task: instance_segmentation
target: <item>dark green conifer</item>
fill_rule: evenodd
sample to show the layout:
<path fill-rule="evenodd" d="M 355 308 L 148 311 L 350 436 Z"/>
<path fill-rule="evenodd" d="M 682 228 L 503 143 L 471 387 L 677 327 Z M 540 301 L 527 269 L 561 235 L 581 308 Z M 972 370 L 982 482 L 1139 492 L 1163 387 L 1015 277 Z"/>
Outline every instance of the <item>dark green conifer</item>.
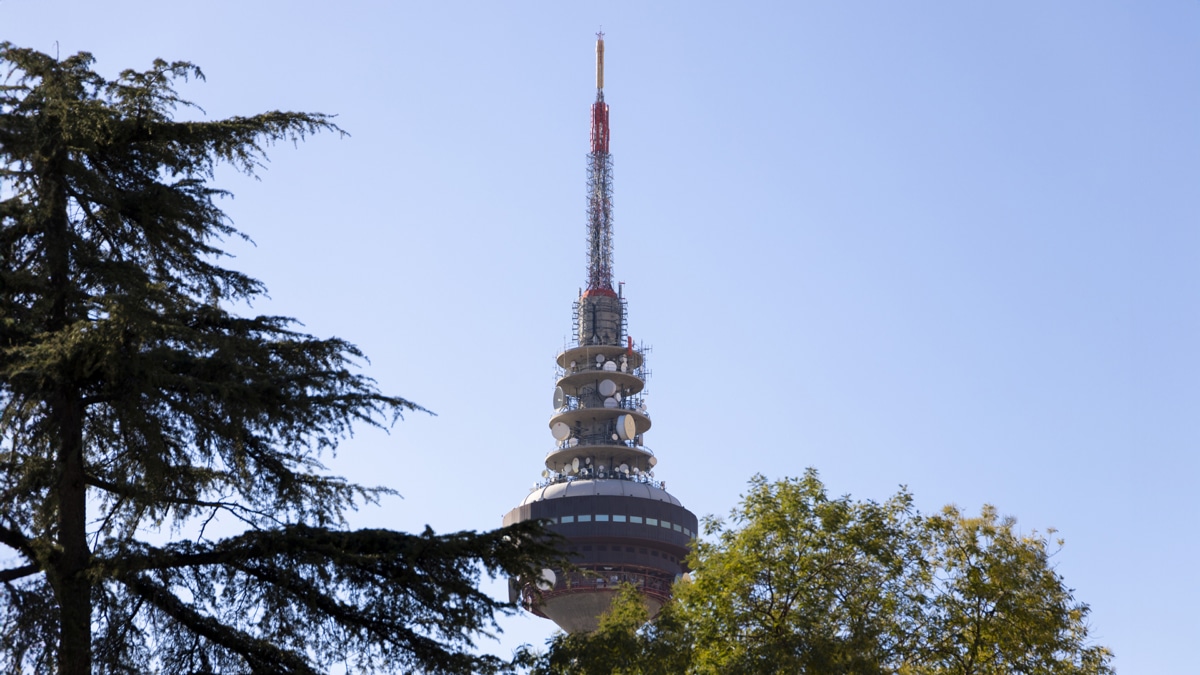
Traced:
<path fill-rule="evenodd" d="M 156 61 L 147 72 L 125 71 L 113 81 L 97 75 L 86 52 L 61 60 L 4 43 L 0 53 L 9 73 L 0 90 L 0 545 L 0 646 L 0 670 L 68 675 L 99 673 L 318 673 L 343 662 L 352 672 L 401 669 L 435 673 L 486 672 L 502 664 L 472 652 L 472 638 L 495 628 L 493 616 L 507 607 L 477 590 L 480 570 L 505 576 L 531 574 L 550 551 L 533 528 L 441 535 L 345 529 L 345 512 L 388 491 L 353 484 L 325 473 L 319 461 L 356 423 L 380 427 L 416 405 L 381 392 L 354 367 L 361 354 L 347 341 L 306 336 L 286 317 L 237 315 L 227 309 L 264 293 L 260 281 L 220 266 L 222 239 L 240 236 L 213 201 L 224 193 L 208 184 L 220 162 L 252 174 L 264 159 L 264 146 L 337 128 L 326 115 L 276 112 L 209 122 L 174 121 L 176 80 L 203 77 L 193 64 Z M 227 540 L 207 537 L 201 524 L 215 516 L 244 523 L 246 531 Z M 155 547 L 140 537 L 149 529 L 191 528 L 191 538 Z"/>

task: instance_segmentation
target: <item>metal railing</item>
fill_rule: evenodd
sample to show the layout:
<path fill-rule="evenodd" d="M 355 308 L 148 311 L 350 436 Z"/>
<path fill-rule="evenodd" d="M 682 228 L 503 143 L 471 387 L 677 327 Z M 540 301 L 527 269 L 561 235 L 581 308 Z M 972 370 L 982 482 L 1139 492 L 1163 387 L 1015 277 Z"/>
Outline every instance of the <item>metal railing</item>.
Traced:
<path fill-rule="evenodd" d="M 619 446 L 631 449 L 650 455 L 654 454 L 649 447 L 638 444 L 636 440 L 612 440 L 611 434 L 597 433 L 593 434 L 587 434 L 566 439 L 557 443 L 555 452 L 569 449 L 582 447 Z"/>
<path fill-rule="evenodd" d="M 607 373 L 618 372 L 623 374 L 632 375 L 644 381 L 649 378 L 650 373 L 646 368 L 644 364 L 636 368 L 621 370 L 621 365 L 619 364 L 616 371 L 604 370 L 603 363 L 597 363 L 593 361 L 586 361 L 573 367 L 564 368 L 556 365 L 555 369 L 556 373 L 556 380 L 564 377 L 569 374 L 590 373 Z"/>
<path fill-rule="evenodd" d="M 592 409 L 605 408 L 604 403 L 605 398 L 597 393 L 593 396 L 565 396 L 565 405 L 557 411 L 562 412 L 583 409 Z M 615 407 L 608 409 L 617 409 L 635 412 L 649 419 L 649 414 L 645 408 L 644 401 L 641 395 L 622 397 Z"/>
<path fill-rule="evenodd" d="M 618 471 L 608 470 L 601 472 L 589 466 L 579 468 L 579 474 L 565 474 L 554 472 L 548 477 L 536 483 L 533 489 L 541 489 L 555 484 L 571 482 L 577 480 L 589 480 L 595 478 L 611 480 L 624 480 L 647 485 L 659 489 L 665 489 L 664 483 L 648 476 L 644 473 L 632 474 L 625 474 Z"/>
<path fill-rule="evenodd" d="M 532 584 L 526 584 L 522 590 L 521 601 L 527 610 L 532 610 L 540 599 L 542 604 L 555 597 L 580 592 L 591 592 L 597 590 L 614 590 L 625 583 L 634 585 L 639 592 L 665 602 L 669 600 L 674 580 L 667 574 L 661 572 L 621 567 L 603 569 L 598 566 L 590 566 L 568 574 L 560 573 L 551 588 L 542 587 L 535 589 Z"/>

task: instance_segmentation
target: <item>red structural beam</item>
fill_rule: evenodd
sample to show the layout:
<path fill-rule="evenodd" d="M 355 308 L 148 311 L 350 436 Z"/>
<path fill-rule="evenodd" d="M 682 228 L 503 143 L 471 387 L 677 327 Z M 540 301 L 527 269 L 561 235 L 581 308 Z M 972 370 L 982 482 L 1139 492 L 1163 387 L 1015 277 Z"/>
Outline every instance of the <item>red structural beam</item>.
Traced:
<path fill-rule="evenodd" d="M 609 106 L 601 100 L 594 103 L 591 110 L 591 153 L 609 154 Z"/>

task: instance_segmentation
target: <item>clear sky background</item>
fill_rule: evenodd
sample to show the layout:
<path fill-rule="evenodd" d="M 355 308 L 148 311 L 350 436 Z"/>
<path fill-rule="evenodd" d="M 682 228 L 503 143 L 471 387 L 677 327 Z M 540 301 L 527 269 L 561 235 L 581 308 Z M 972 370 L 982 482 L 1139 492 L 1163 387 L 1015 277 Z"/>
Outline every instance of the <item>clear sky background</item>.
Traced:
<path fill-rule="evenodd" d="M 526 495 L 549 448 L 553 358 L 570 333 L 571 304 L 584 280 L 585 173 L 595 31 L 604 26 L 615 173 L 616 278 L 626 282 L 631 335 L 652 345 L 649 444 L 661 461 L 656 475 L 697 515 L 728 513 L 755 472 L 777 479 L 816 466 L 832 493 L 881 500 L 906 484 L 924 512 L 952 502 L 972 512 L 989 502 L 1030 530 L 1056 526 L 1068 542 L 1054 561 L 1079 598 L 1091 604 L 1095 639 L 1113 648 L 1121 673 L 1194 673 L 1200 590 L 1197 556 L 1200 477 L 1200 3 L 1179 1 L 495 3 L 2 0 L 0 39 L 62 55 L 91 50 L 107 75 L 161 58 L 194 61 L 209 79 L 183 88 L 209 119 L 276 109 L 332 112 L 350 135 L 275 147 L 260 182 L 223 171 L 218 183 L 236 193 L 225 209 L 258 246 L 236 246 L 235 266 L 266 281 L 272 296 L 255 310 L 298 316 L 315 335 L 341 335 L 364 348 L 378 384 L 438 413 L 410 415 L 389 434 L 362 433 L 345 443 L 332 465 L 339 473 L 404 494 L 356 515 L 355 526 L 489 530 Z M 551 623 L 526 616 L 507 621 L 498 653 L 549 637 Z"/>

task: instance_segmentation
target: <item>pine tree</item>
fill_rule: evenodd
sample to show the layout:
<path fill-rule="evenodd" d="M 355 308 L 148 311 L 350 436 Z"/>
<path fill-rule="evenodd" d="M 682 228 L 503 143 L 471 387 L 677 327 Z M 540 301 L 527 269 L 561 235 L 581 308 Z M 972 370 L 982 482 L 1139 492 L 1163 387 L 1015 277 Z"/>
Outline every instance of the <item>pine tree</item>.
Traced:
<path fill-rule="evenodd" d="M 0 91 L 0 506 L 0 571 L 0 668 L 6 672 L 109 673 L 317 673 L 341 663 L 354 672 L 399 668 L 435 673 L 487 672 L 502 666 L 499 660 L 473 653 L 473 638 L 496 629 L 494 615 L 510 608 L 478 590 L 479 573 L 519 576 L 533 573 L 552 552 L 535 527 L 445 535 L 345 529 L 347 512 L 388 492 L 329 476 L 320 462 L 355 425 L 386 426 L 403 412 L 421 409 L 407 400 L 381 393 L 357 368 L 361 355 L 350 342 L 303 335 L 287 317 L 237 315 L 230 309 L 264 293 L 261 282 L 221 266 L 221 242 L 240 235 L 213 202 L 225 193 L 209 184 L 216 166 L 226 163 L 251 174 L 265 161 L 264 147 L 338 129 L 326 115 L 276 112 L 204 122 L 175 121 L 175 110 L 191 105 L 176 94 L 174 82 L 203 76 L 191 63 L 156 61 L 147 72 L 125 71 L 112 81 L 97 75 L 86 52 L 61 60 L 3 43 L 0 53 L 10 72 Z M 243 533 L 222 540 L 208 537 L 203 524 L 213 518 L 244 523 Z M 192 536 L 153 546 L 143 535 L 156 528 Z"/>

